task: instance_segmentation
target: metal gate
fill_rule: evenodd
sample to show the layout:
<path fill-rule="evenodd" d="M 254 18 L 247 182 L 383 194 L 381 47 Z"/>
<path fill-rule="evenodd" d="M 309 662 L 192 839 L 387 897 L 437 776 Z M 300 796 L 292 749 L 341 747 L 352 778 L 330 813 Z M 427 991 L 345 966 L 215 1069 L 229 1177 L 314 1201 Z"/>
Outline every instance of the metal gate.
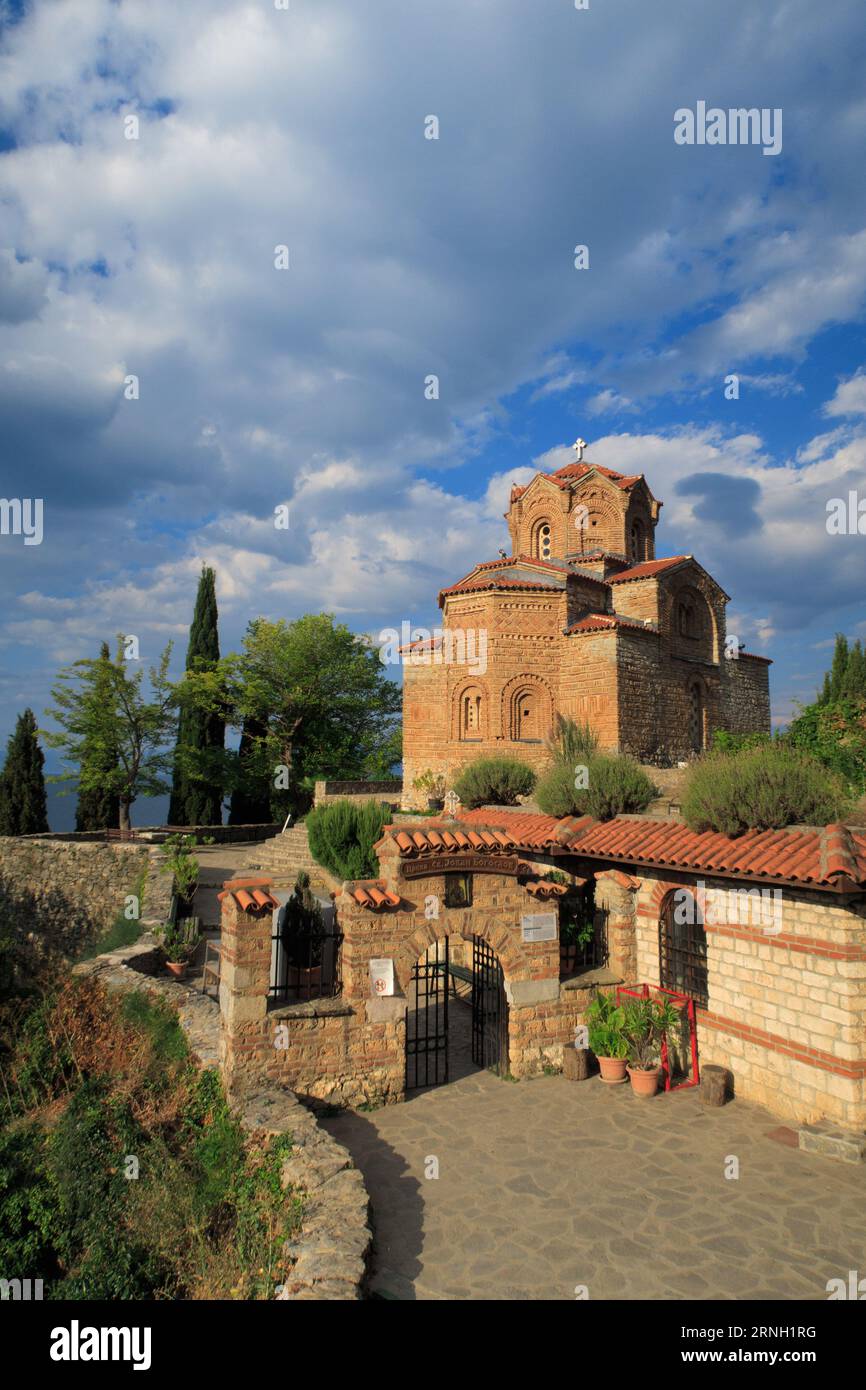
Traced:
<path fill-rule="evenodd" d="M 500 1076 L 508 1071 L 508 1012 L 502 968 L 496 955 L 485 940 L 475 935 L 473 941 L 472 1008 L 472 1059 L 478 1067 L 494 1069 Z"/>
<path fill-rule="evenodd" d="M 406 1090 L 439 1085 L 448 1082 L 448 938 L 436 946 L 436 959 L 423 958 L 417 962 L 413 970 L 412 991 L 406 1013 Z"/>

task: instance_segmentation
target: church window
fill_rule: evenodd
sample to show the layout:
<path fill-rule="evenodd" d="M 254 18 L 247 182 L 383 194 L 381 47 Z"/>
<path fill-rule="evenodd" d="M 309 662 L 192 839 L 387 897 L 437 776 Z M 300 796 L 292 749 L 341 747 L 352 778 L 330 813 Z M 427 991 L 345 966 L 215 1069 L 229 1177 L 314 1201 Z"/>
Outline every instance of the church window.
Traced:
<path fill-rule="evenodd" d="M 476 688 L 472 688 L 463 692 L 460 700 L 459 719 L 460 729 L 459 736 L 461 740 L 468 741 L 482 740 L 482 696 L 480 690 Z"/>
<path fill-rule="evenodd" d="M 630 554 L 633 561 L 641 561 L 645 559 L 645 552 L 644 529 L 642 524 L 638 519 L 632 523 L 630 534 Z"/>
<path fill-rule="evenodd" d="M 695 605 L 687 599 L 679 600 L 678 609 L 678 629 L 680 636 L 692 638 L 698 636 Z"/>
<path fill-rule="evenodd" d="M 514 701 L 512 727 L 514 741 L 523 741 L 540 742 L 542 737 L 540 696 L 536 690 L 525 689 L 516 696 Z"/>
<path fill-rule="evenodd" d="M 546 522 L 541 522 L 536 529 L 534 552 L 535 557 L 545 560 L 551 559 L 551 528 L 550 524 Z"/>

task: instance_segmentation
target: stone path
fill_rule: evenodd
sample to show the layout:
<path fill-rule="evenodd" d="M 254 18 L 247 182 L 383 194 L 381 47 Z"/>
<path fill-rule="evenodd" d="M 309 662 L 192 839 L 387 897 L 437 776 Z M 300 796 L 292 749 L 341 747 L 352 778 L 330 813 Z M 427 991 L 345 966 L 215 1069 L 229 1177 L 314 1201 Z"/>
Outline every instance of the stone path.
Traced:
<path fill-rule="evenodd" d="M 638 1101 L 627 1086 L 607 1088 L 596 1078 L 578 1084 L 557 1076 L 514 1083 L 479 1072 L 373 1113 L 340 1113 L 322 1125 L 348 1148 L 365 1179 L 373 1204 L 374 1243 L 371 1292 L 397 1299 L 574 1299 L 576 1286 L 587 1285 L 589 1299 L 827 1299 L 826 1282 L 854 1270 L 866 1277 L 866 1168 L 815 1157 L 766 1137 L 781 1126 L 768 1112 L 740 1101 L 714 1111 L 701 1105 L 694 1090 Z M 439 1179 L 424 1177 L 427 1157 L 439 1159 Z M 725 1179 L 729 1155 L 739 1159 L 739 1179 Z"/>

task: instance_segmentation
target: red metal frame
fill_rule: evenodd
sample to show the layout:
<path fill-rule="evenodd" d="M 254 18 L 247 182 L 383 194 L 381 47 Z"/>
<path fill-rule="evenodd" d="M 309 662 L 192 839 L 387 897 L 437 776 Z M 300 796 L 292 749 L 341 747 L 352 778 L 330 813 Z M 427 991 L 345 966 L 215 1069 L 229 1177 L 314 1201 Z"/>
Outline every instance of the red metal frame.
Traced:
<path fill-rule="evenodd" d="M 668 1055 L 667 1039 L 663 1035 L 661 1051 L 661 1066 L 664 1077 L 664 1091 L 669 1092 L 690 1088 L 699 1085 L 699 1067 L 695 1007 L 694 1000 L 683 994 L 658 986 L 643 983 L 636 988 L 616 986 L 617 1001 L 622 994 L 637 998 L 649 998 L 651 990 L 670 999 L 677 1007 L 684 1007 L 688 1021 L 692 1069 L 692 1078 L 672 1085 Z"/>

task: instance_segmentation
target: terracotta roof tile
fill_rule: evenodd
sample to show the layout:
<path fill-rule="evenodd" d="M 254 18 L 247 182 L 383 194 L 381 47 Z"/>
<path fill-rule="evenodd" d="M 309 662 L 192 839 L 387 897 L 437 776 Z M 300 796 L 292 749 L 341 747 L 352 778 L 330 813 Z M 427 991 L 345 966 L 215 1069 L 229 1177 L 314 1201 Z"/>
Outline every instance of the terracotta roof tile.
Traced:
<path fill-rule="evenodd" d="M 272 912 L 280 907 L 280 903 L 270 892 L 271 880 L 263 877 L 253 877 L 225 881 L 222 891 L 217 895 L 219 901 L 223 902 L 226 897 L 231 897 L 242 910 L 255 913 L 262 912 Z"/>
<path fill-rule="evenodd" d="M 400 906 L 402 900 L 399 895 L 388 889 L 383 880 L 363 880 L 354 882 L 349 889 L 351 895 L 359 905 L 373 911 L 392 910 Z"/>
<path fill-rule="evenodd" d="M 610 630 L 624 629 L 654 636 L 658 636 L 658 629 L 633 621 L 629 621 L 615 615 L 603 615 L 591 614 L 565 629 L 565 635 L 571 636 Z"/>
<path fill-rule="evenodd" d="M 643 562 L 626 570 L 622 573 L 611 577 L 607 582 L 613 585 L 651 577 L 671 567 L 682 563 L 693 558 L 689 555 L 681 555 Z"/>
<path fill-rule="evenodd" d="M 496 815 L 497 825 L 521 847 L 541 849 L 561 846 L 585 858 L 674 868 L 739 877 L 752 881 L 767 880 L 827 888 L 866 887 L 866 832 L 837 824 L 824 827 L 789 827 L 777 830 L 751 830 L 736 839 L 711 831 L 694 833 L 683 822 L 625 815 L 601 823 L 587 817 L 557 820 L 537 814 L 505 810 Z M 493 819 L 490 811 L 464 812 L 463 820 Z"/>

